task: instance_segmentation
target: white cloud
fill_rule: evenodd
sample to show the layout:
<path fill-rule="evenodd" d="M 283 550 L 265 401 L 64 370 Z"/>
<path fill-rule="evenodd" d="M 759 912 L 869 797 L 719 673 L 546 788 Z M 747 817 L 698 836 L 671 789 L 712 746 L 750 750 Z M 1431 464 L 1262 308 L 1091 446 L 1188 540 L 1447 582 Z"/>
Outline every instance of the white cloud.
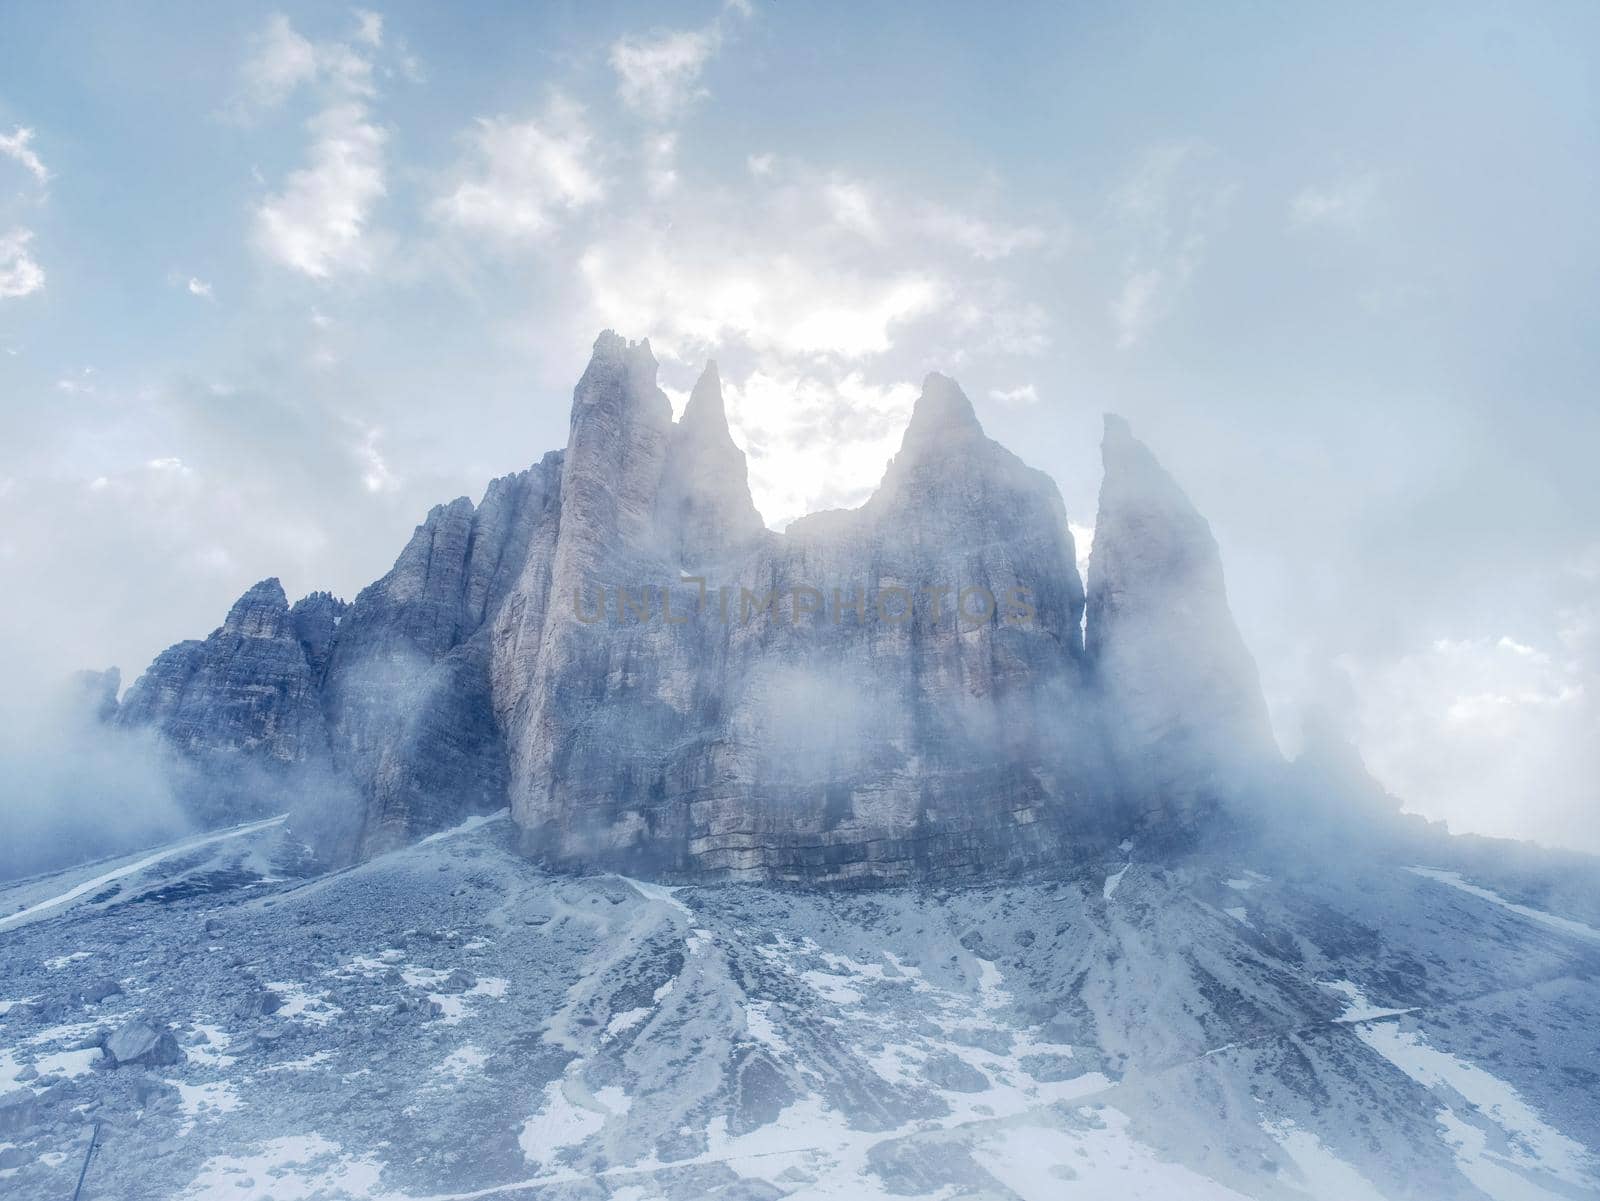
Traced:
<path fill-rule="evenodd" d="M 1378 177 L 1370 172 L 1345 179 L 1324 187 L 1306 187 L 1293 198 L 1290 205 L 1291 224 L 1302 227 L 1321 226 L 1353 231 L 1364 225 L 1369 217 L 1378 192 Z"/>
<path fill-rule="evenodd" d="M 989 393 L 990 398 L 1002 404 L 1017 406 L 1024 406 L 1036 404 L 1039 398 L 1035 385 L 1031 383 L 1025 383 L 1010 389 L 992 389 Z"/>
<path fill-rule="evenodd" d="M 780 172 L 770 166 L 727 190 L 705 189 L 656 219 L 605 228 L 579 258 L 578 275 L 590 297 L 586 321 L 649 334 L 659 353 L 683 360 L 735 343 L 765 356 L 808 359 L 822 356 L 853 362 L 889 352 L 900 328 L 914 321 L 937 319 L 948 334 L 951 353 L 1036 354 L 1047 342 L 1045 313 L 1036 305 L 1016 300 L 1007 281 L 976 265 L 964 245 L 929 237 L 924 206 L 866 182 L 791 166 Z M 781 249 L 771 241 L 774 228 L 785 231 Z M 974 218 L 969 224 L 1003 228 Z"/>
<path fill-rule="evenodd" d="M 190 294 L 203 299 L 209 300 L 213 299 L 213 290 L 211 284 L 194 277 L 190 277 L 187 283 L 187 289 Z"/>
<path fill-rule="evenodd" d="M 724 382 L 731 429 L 748 455 L 752 497 L 768 524 L 778 527 L 820 509 L 854 506 L 867 499 L 899 445 L 919 390 L 909 382 L 876 384 L 854 370 L 837 379 L 812 373 L 757 371 L 738 383 Z M 851 430 L 848 438 L 838 437 L 842 427 Z"/>
<path fill-rule="evenodd" d="M 0 154 L 16 161 L 34 177 L 38 184 L 43 185 L 49 181 L 51 174 L 32 147 L 34 132 L 31 128 L 18 126 L 8 135 L 0 134 Z"/>
<path fill-rule="evenodd" d="M 1113 208 L 1128 244 L 1120 283 L 1108 307 L 1119 350 L 1133 347 L 1173 307 L 1203 260 L 1210 239 L 1221 224 L 1236 189 L 1232 183 L 1219 179 L 1202 148 L 1190 142 L 1158 147 L 1146 153 L 1134 174 L 1113 195 Z"/>
<path fill-rule="evenodd" d="M 270 257 L 313 278 L 324 279 L 344 269 L 367 269 L 372 258 L 365 237 L 374 204 L 386 194 L 383 152 L 386 134 L 369 120 L 367 106 L 353 101 L 327 107 L 306 124 L 312 138 L 308 165 L 291 173 L 281 191 L 266 198 L 256 210 L 257 243 Z"/>
<path fill-rule="evenodd" d="M 1021 250 L 1041 247 L 1049 240 L 1044 230 L 1030 225 L 1010 226 L 994 223 L 975 216 L 939 206 L 932 206 L 921 217 L 920 224 L 929 236 L 962 248 L 975 258 L 985 262 L 992 262 L 1007 258 Z"/>
<path fill-rule="evenodd" d="M 1369 663 L 1343 659 L 1356 699 L 1355 737 L 1373 773 L 1413 811 L 1449 820 L 1454 828 L 1600 850 L 1592 819 L 1600 762 L 1593 733 L 1600 725 L 1600 697 L 1592 687 L 1600 652 L 1595 609 L 1591 604 L 1564 612 L 1554 638 L 1540 646 L 1508 636 L 1440 639 L 1393 660 Z"/>
<path fill-rule="evenodd" d="M 31 255 L 29 247 L 33 237 L 32 231 L 18 227 L 0 235 L 0 300 L 24 297 L 42 289 L 46 278 L 44 271 Z"/>
<path fill-rule="evenodd" d="M 372 264 L 370 225 L 373 209 L 386 192 L 384 149 L 388 137 L 371 115 L 373 62 L 367 54 L 339 42 L 313 42 L 301 36 L 281 14 L 271 17 L 243 71 L 247 98 L 256 106 L 272 106 L 305 85 L 320 89 L 324 106 L 305 124 L 310 137 L 306 165 L 290 173 L 280 190 L 265 197 L 255 209 L 255 243 L 269 258 L 313 278 L 326 279 L 342 271 L 367 269 Z M 377 48 L 382 30 L 359 14 L 358 39 L 367 51 Z"/>
<path fill-rule="evenodd" d="M 56 382 L 57 389 L 65 393 L 75 395 L 89 395 L 95 393 L 96 389 L 93 379 L 95 373 L 94 368 L 86 366 L 80 369 L 77 378 L 69 377 L 60 378 Z"/>
<path fill-rule="evenodd" d="M 266 28 L 253 39 L 253 51 L 242 70 L 247 100 L 255 105 L 268 106 L 279 103 L 301 86 L 315 80 L 322 67 L 322 57 L 317 46 L 294 30 L 288 18 L 282 14 L 273 14 L 268 20 Z"/>
<path fill-rule="evenodd" d="M 393 492 L 400 487 L 400 481 L 392 472 L 378 447 L 381 436 L 381 430 L 373 428 L 367 430 L 355 452 L 361 467 L 362 486 L 370 493 Z"/>
<path fill-rule="evenodd" d="M 591 135 L 582 108 L 558 93 L 537 119 L 517 123 L 502 117 L 480 119 L 468 137 L 470 151 L 467 162 L 458 168 L 452 188 L 434 204 L 434 216 L 459 228 L 509 239 L 537 239 L 549 235 L 567 214 L 596 203 L 606 191 L 595 169 Z"/>
<path fill-rule="evenodd" d="M 368 10 L 357 9 L 354 14 L 357 18 L 358 26 L 356 37 L 358 41 L 375 48 L 382 45 L 384 20 L 381 14 Z"/>
<path fill-rule="evenodd" d="M 669 195 L 676 189 L 679 177 L 676 165 L 676 156 L 678 136 L 676 132 L 668 131 L 647 138 L 644 146 L 645 176 L 648 189 L 653 198 L 660 199 Z"/>
<path fill-rule="evenodd" d="M 583 254 L 578 267 L 596 312 L 618 328 L 649 331 L 658 347 L 679 359 L 735 339 L 756 350 L 803 356 L 829 355 L 851 359 L 888 350 L 895 325 L 930 312 L 944 293 L 938 277 L 913 269 L 877 275 L 853 271 L 847 266 L 792 254 L 772 254 L 764 244 L 739 245 L 740 233 L 728 229 L 724 238 L 701 243 L 682 237 L 677 229 L 662 236 L 638 229 L 598 241 Z"/>
<path fill-rule="evenodd" d="M 877 212 L 877 203 L 868 188 L 857 182 L 839 181 L 828 184 L 824 189 L 825 201 L 833 221 L 841 228 L 872 241 L 880 240 L 882 231 Z"/>
<path fill-rule="evenodd" d="M 933 235 L 927 204 L 877 184 L 774 159 L 720 188 L 701 188 L 634 221 L 601 226 L 580 255 L 576 273 L 587 299 L 572 312 L 570 338 L 604 325 L 649 339 L 670 378 L 679 367 L 696 369 L 709 354 L 719 357 L 734 435 L 748 448 L 753 494 L 768 523 L 781 525 L 818 508 L 860 503 L 876 485 L 897 447 L 917 391 L 905 381 L 935 367 L 990 372 L 993 358 L 1037 354 L 1048 342 L 1048 320 L 1041 307 L 1015 295 L 1016 278 L 997 273 L 959 237 Z M 943 232 L 1006 229 L 996 221 L 944 209 L 931 224 Z M 1004 395 L 1013 403 L 1028 403 L 1026 384 Z"/>
<path fill-rule="evenodd" d="M 1117 345 L 1125 349 L 1137 342 L 1152 321 L 1158 304 L 1164 300 L 1164 289 L 1168 281 L 1166 273 L 1158 268 L 1147 268 L 1129 272 L 1125 277 L 1121 287 L 1111 304 L 1111 316 L 1117 332 Z"/>
<path fill-rule="evenodd" d="M 611 46 L 609 60 L 618 80 L 618 95 L 629 108 L 657 121 L 666 121 L 676 116 L 693 101 L 707 94 L 699 79 L 703 68 L 720 47 L 722 39 L 721 26 L 715 22 L 701 30 L 672 31 L 641 39 L 622 38 Z"/>

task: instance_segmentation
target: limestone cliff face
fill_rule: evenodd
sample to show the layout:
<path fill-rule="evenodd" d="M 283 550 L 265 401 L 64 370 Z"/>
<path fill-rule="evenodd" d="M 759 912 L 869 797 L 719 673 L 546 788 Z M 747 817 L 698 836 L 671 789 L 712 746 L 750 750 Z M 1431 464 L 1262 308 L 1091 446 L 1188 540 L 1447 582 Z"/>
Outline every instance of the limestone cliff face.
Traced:
<path fill-rule="evenodd" d="M 716 375 L 709 370 L 674 427 L 647 348 L 603 337 L 575 397 L 559 528 L 550 566 L 530 561 L 519 627 L 507 631 L 494 667 L 511 754 L 510 799 L 529 851 L 557 863 L 601 863 L 632 871 L 698 878 L 883 879 L 1033 862 L 1109 824 L 1092 799 L 1104 792 L 1106 764 L 1087 704 L 1079 630 L 1084 598 L 1063 509 L 1055 485 L 984 436 L 969 403 L 952 381 L 932 375 L 882 487 L 860 510 L 815 515 L 780 536 L 764 531 L 750 501 L 743 458 L 728 433 Z"/>
<path fill-rule="evenodd" d="M 672 879 L 862 882 L 1003 870 L 1104 849 L 1138 828 L 1188 830 L 1239 787 L 1243 769 L 1275 755 L 1252 665 L 1228 613 L 1214 540 L 1179 489 L 1121 423 L 1111 422 L 1087 607 L 1064 508 L 1054 483 L 987 437 L 957 384 L 931 374 L 878 489 L 859 509 L 814 514 L 779 534 L 766 529 L 751 500 L 744 456 L 730 435 L 715 366 L 708 367 L 675 423 L 649 347 L 606 332 L 574 393 L 568 445 L 525 472 L 492 482 L 479 506 L 463 498 L 429 512 L 389 573 L 347 605 L 323 592 L 289 607 L 275 580 L 251 589 L 212 637 L 165 651 L 113 712 L 113 721 L 153 727 L 202 774 L 248 765 L 265 793 L 300 772 L 295 825 L 337 858 L 370 854 L 475 813 L 510 805 L 528 852 L 555 865 L 609 868 Z"/>
<path fill-rule="evenodd" d="M 1279 760 L 1256 669 L 1228 608 L 1219 549 L 1209 527 L 1173 479 L 1119 417 L 1107 416 L 1102 447 L 1104 472 L 1089 567 L 1087 652 L 1096 680 L 1108 745 L 1116 764 L 1119 792 L 1147 824 L 1186 826 L 1248 786 L 1264 767 Z"/>

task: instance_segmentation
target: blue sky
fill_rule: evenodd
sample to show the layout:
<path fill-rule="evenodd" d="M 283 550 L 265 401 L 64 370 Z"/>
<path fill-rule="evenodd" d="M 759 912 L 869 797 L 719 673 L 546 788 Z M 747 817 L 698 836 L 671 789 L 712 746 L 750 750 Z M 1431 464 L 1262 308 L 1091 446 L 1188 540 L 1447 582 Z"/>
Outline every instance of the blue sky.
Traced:
<path fill-rule="evenodd" d="M 164 644 L 212 629 L 233 597 L 263 575 L 350 595 L 385 569 L 425 510 L 564 444 L 570 391 L 599 328 L 650 338 L 678 403 L 706 356 L 718 358 L 759 505 L 771 523 L 865 497 L 894 447 L 923 372 L 938 368 L 961 380 L 991 434 L 1057 478 L 1075 526 L 1093 526 L 1100 413 L 1122 411 L 1186 486 L 1222 541 L 1234 606 L 1261 666 L 1281 741 L 1292 751 L 1313 709 L 1354 738 L 1382 779 L 1420 810 L 1463 827 L 1598 847 L 1600 404 L 1598 8 L 1583 4 L 1242 5 L 828 6 L 752 4 L 383 6 L 11 5 L 0 11 L 0 563 L 19 679 L 115 661 L 131 676 Z"/>

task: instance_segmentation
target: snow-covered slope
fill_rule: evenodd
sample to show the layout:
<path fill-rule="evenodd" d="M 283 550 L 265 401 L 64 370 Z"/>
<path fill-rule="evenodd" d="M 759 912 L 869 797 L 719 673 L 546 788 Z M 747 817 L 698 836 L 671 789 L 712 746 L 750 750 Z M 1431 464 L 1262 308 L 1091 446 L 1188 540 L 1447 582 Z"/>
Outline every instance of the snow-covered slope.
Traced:
<path fill-rule="evenodd" d="M 1509 1199 L 1600 1196 L 1596 1062 L 1600 1062 L 1600 945 L 1584 931 L 1465 881 L 1380 864 L 1328 872 L 1261 851 L 1147 862 L 1136 845 L 1104 864 L 980 885 L 846 894 L 747 886 L 673 889 L 614 876 L 550 876 L 514 853 L 511 823 L 498 817 L 325 877 L 305 877 L 280 826 L 36 880 L 1 892 L 0 1056 L 0 1196 L 70 1196 L 94 1120 L 103 1127 L 85 1198 L 729 1198 L 810 1197 Z M 144 1060 L 113 1067 L 98 1043 L 139 1018 L 153 1028 Z M 166 1025 L 177 1038 L 169 1054 L 154 1036 Z"/>

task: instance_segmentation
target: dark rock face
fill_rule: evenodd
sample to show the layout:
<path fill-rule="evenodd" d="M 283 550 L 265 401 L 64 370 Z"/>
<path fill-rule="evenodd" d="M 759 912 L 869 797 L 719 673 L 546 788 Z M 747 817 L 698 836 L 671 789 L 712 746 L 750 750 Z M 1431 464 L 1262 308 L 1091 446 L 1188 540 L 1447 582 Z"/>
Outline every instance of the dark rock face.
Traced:
<path fill-rule="evenodd" d="M 491 621 L 504 602 L 541 528 L 555 519 L 562 456 L 553 453 L 528 471 L 494 481 L 476 510 L 465 497 L 431 511 L 387 576 L 362 591 L 341 623 L 328 660 L 322 688 L 335 770 L 339 777 L 354 781 L 359 793 L 355 817 L 336 837 L 345 850 L 371 854 L 472 814 L 504 807 L 507 771 L 504 741 L 494 711 L 489 670 Z"/>
<path fill-rule="evenodd" d="M 161 655 L 116 711 L 118 723 L 153 727 L 207 781 L 248 765 L 266 793 L 299 783 L 294 825 L 339 859 L 369 854 L 509 803 L 529 853 L 549 861 L 682 879 L 866 882 L 1005 869 L 1102 850 L 1138 828 L 1188 828 L 1237 789 L 1245 769 L 1276 758 L 1252 664 L 1228 613 L 1214 539 L 1176 485 L 1120 423 L 1110 422 L 1084 641 L 1085 594 L 1057 487 L 986 436 L 956 383 L 932 374 L 877 492 L 857 510 L 817 513 L 775 535 L 752 505 L 744 457 L 729 434 L 716 368 L 709 365 L 675 424 L 649 348 L 606 331 L 575 391 L 568 448 L 492 484 L 478 507 L 463 498 L 431 510 L 389 572 L 348 604 L 319 592 L 290 607 L 274 579 L 253 588 L 206 641 L 181 643 Z"/>

